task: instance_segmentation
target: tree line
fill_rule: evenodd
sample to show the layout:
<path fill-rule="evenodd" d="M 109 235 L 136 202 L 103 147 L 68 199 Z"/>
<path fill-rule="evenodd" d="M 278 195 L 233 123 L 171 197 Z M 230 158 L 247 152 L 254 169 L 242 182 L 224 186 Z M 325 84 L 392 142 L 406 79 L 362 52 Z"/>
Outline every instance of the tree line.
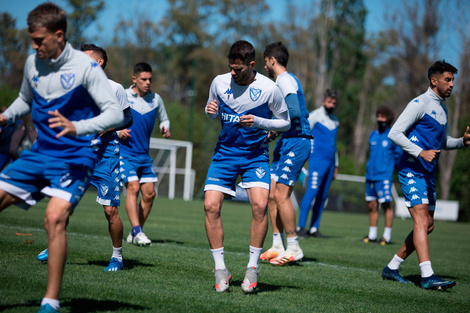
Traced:
<path fill-rule="evenodd" d="M 106 71 L 109 77 L 129 87 L 134 63 L 148 62 L 154 70 L 152 89 L 163 97 L 170 118 L 173 139 L 192 141 L 194 145 L 193 166 L 197 171 L 195 192 L 202 187 L 221 125 L 208 120 L 204 113 L 210 83 L 215 76 L 228 71 L 226 55 L 231 44 L 237 39 L 247 39 L 257 48 L 256 69 L 264 74 L 263 52 L 265 45 L 274 41 L 282 41 L 289 48 L 290 58 L 287 69 L 298 77 L 302 84 L 309 111 L 319 106 L 325 89 L 330 87 L 339 91 L 340 97 L 336 113 L 340 122 L 338 133 L 338 150 L 340 158 L 340 173 L 364 175 L 367 158 L 369 132 L 376 128 L 375 111 L 379 105 L 387 105 L 392 108 L 397 118 L 409 101 L 428 88 L 427 70 L 444 49 L 456 49 L 458 56 L 458 73 L 453 94 L 446 102 L 449 112 L 449 123 L 452 136 L 461 137 L 470 120 L 470 113 L 466 104 L 470 99 L 470 38 L 467 34 L 470 27 L 470 3 L 454 0 L 398 0 L 400 10 L 386 7 L 381 32 L 366 34 L 365 22 L 368 12 L 362 0 L 316 0 L 299 4 L 287 0 L 283 3 L 285 15 L 281 22 L 269 21 L 270 2 L 263 0 L 167 0 L 168 8 L 160 20 L 155 20 L 144 7 L 132 13 L 136 18 L 121 18 L 115 26 L 112 34 L 101 34 L 101 38 L 107 38 L 105 44 L 87 36 L 87 28 L 96 21 L 106 4 L 101 0 L 68 0 L 67 12 L 69 24 L 68 39 L 75 48 L 86 42 L 93 42 L 107 49 L 109 61 Z M 17 95 L 21 82 L 24 61 L 30 51 L 27 29 L 16 29 L 16 21 L 6 12 L 0 13 L 0 101 L 7 106 Z M 470 195 L 465 189 L 470 183 L 470 152 L 463 150 L 442 152 L 438 173 L 438 199 L 455 199 L 460 201 L 460 220 L 470 220 Z"/>

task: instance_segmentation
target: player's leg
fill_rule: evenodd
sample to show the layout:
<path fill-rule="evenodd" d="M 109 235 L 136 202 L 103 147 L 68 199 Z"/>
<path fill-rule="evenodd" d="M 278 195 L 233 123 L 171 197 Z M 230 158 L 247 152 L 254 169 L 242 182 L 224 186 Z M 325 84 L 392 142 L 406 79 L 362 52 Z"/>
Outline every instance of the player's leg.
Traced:
<path fill-rule="evenodd" d="M 314 199 L 317 197 L 319 184 L 318 177 L 318 171 L 316 161 L 310 158 L 309 165 L 306 190 L 300 204 L 300 209 L 298 223 L 297 233 L 299 237 L 307 238 L 309 236 L 309 232 L 306 229 L 308 215 L 313 203 Z"/>
<path fill-rule="evenodd" d="M 0 212 L 2 211 L 11 205 L 15 203 L 17 203 L 22 200 L 18 198 L 1 189 L 0 190 Z"/>
<path fill-rule="evenodd" d="M 268 206 L 268 210 L 269 216 L 271 223 L 273 235 L 273 242 L 271 248 L 270 248 L 260 255 L 260 259 L 268 261 L 283 252 L 284 252 L 283 227 L 280 217 L 278 213 L 278 208 L 276 202 L 274 198 L 274 194 L 276 189 L 277 182 L 273 179 L 271 179 L 271 188 L 269 193 Z M 294 228 L 295 226 L 295 215 L 294 217 Z"/>
<path fill-rule="evenodd" d="M 394 213 L 393 209 L 392 204 L 391 202 L 385 202 L 381 204 L 381 206 L 384 212 L 384 231 L 381 242 L 379 242 L 383 245 L 390 243 L 393 223 Z"/>
<path fill-rule="evenodd" d="M 68 219 L 72 211 L 72 204 L 68 201 L 53 196 L 48 203 L 45 214 L 44 223 L 47 235 L 49 255 L 48 264 L 48 283 L 45 298 L 58 300 L 60 292 L 61 284 L 66 262 L 68 248 L 67 245 L 66 228 Z"/>
<path fill-rule="evenodd" d="M 319 185 L 317 199 L 314 204 L 312 210 L 312 215 L 310 231 L 311 236 L 322 238 L 328 238 L 319 232 L 319 227 L 322 215 L 328 194 L 331 183 L 333 179 L 334 173 L 334 165 L 330 165 L 326 167 L 326 171 L 320 171 L 318 175 Z"/>
<path fill-rule="evenodd" d="M 364 237 L 363 242 L 367 243 L 372 242 L 376 242 L 377 240 L 377 232 L 379 216 L 378 208 L 378 204 L 377 200 L 371 200 L 373 201 L 368 201 L 369 219 L 369 231 L 368 236 Z"/>
<path fill-rule="evenodd" d="M 119 214 L 117 206 L 107 206 L 103 206 L 104 210 L 108 223 L 108 231 L 112 240 L 113 247 L 113 251 L 109 265 L 103 271 L 111 271 L 113 272 L 121 270 L 123 267 L 122 246 L 123 230 L 123 224 Z"/>
<path fill-rule="evenodd" d="M 125 184 L 127 194 L 125 203 L 126 209 L 127 214 L 132 227 L 138 226 L 140 225 L 137 201 L 138 196 L 140 188 L 140 183 L 136 180 L 132 181 L 129 181 L 129 182 Z"/>
<path fill-rule="evenodd" d="M 139 220 L 141 227 L 143 227 L 149 215 L 152 208 L 153 203 L 156 196 L 155 186 L 154 182 L 148 182 L 140 184 L 141 198 L 139 205 Z"/>

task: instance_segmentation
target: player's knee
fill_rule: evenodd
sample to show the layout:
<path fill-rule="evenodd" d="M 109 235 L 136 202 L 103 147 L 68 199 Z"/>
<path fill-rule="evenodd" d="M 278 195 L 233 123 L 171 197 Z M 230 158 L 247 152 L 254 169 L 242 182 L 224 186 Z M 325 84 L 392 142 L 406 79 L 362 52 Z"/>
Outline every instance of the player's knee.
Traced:
<path fill-rule="evenodd" d="M 118 208 L 114 206 L 104 206 L 104 212 L 107 219 L 109 220 L 119 215 L 118 210 Z"/>
<path fill-rule="evenodd" d="M 67 216 L 58 212 L 50 211 L 49 211 L 45 213 L 44 223 L 46 230 L 48 230 L 57 229 L 58 227 L 66 229 L 67 220 Z"/>
<path fill-rule="evenodd" d="M 206 216 L 211 216 L 216 217 L 220 216 L 220 207 L 218 202 L 209 200 L 206 199 L 204 202 L 204 212 Z"/>

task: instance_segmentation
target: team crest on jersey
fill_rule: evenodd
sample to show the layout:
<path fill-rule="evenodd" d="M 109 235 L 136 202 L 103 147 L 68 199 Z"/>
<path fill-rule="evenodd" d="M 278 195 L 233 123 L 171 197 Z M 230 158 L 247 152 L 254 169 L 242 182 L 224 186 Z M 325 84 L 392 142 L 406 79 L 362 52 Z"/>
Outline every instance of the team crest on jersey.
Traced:
<path fill-rule="evenodd" d="M 63 188 L 67 187 L 68 186 L 69 186 L 72 181 L 72 176 L 71 178 L 70 173 L 66 173 L 68 174 L 63 175 L 60 180 L 60 186 Z"/>
<path fill-rule="evenodd" d="M 60 75 L 60 81 L 61 83 L 63 88 L 67 90 L 71 88 L 73 86 L 75 78 L 75 74 L 69 73 L 65 73 Z"/>
<path fill-rule="evenodd" d="M 154 101 L 152 98 L 152 100 L 148 102 L 149 106 L 152 108 L 154 108 L 155 104 L 154 105 Z"/>
<path fill-rule="evenodd" d="M 388 141 L 386 140 L 385 139 L 382 143 L 382 145 L 384 148 L 388 146 Z"/>
<path fill-rule="evenodd" d="M 107 186 L 103 184 L 103 185 L 100 186 L 100 189 L 103 196 L 107 196 L 105 195 L 107 194 L 109 190 L 108 186 Z"/>
<path fill-rule="evenodd" d="M 258 100 L 260 96 L 262 91 L 260 90 L 262 89 L 259 89 L 251 87 L 250 90 L 250 99 L 251 97 L 252 101 L 256 101 Z"/>
<path fill-rule="evenodd" d="M 256 174 L 258 178 L 261 178 L 265 176 L 266 172 L 264 169 L 260 168 L 259 168 L 257 169 L 256 170 Z"/>

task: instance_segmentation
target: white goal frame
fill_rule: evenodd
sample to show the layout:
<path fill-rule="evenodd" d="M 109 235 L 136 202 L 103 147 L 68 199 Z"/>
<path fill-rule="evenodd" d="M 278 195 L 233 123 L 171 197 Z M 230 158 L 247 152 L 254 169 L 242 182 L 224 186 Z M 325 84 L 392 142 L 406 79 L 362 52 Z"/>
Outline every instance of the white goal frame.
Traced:
<path fill-rule="evenodd" d="M 159 180 L 156 184 L 156 189 L 166 174 L 169 174 L 169 184 L 168 199 L 174 199 L 175 197 L 176 174 L 184 175 L 183 199 L 189 201 L 193 199 L 195 175 L 195 170 L 192 169 L 192 165 L 193 143 L 188 141 L 183 141 L 158 138 L 150 138 L 150 149 L 158 150 L 157 154 L 154 160 L 154 167 Z M 181 148 L 185 148 L 186 151 L 185 156 L 185 163 L 184 168 L 176 168 L 177 158 L 176 160 L 177 151 Z M 164 155 L 165 151 L 170 151 L 170 156 L 165 161 L 163 166 L 157 167 L 155 164 L 159 164 Z"/>

